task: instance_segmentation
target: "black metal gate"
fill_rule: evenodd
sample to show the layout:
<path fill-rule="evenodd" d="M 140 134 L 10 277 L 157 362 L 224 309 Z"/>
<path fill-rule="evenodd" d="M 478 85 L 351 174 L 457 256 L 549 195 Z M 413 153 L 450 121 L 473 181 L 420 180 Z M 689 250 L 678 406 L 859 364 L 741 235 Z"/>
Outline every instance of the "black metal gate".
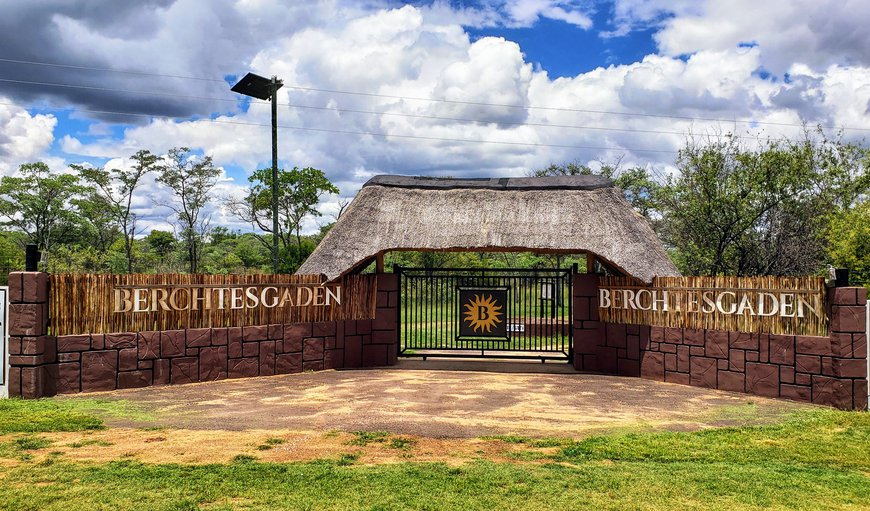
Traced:
<path fill-rule="evenodd" d="M 572 273 L 576 273 L 576 266 L 572 269 L 511 269 L 407 268 L 396 266 L 395 271 L 400 278 L 399 337 L 399 357 L 475 357 L 553 360 L 570 361 L 572 357 Z"/>

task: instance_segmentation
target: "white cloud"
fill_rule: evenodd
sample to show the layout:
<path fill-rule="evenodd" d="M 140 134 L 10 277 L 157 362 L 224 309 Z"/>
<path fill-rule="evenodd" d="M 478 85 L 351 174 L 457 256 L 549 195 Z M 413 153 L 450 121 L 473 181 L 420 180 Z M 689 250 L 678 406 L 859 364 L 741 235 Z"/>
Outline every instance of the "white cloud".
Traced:
<path fill-rule="evenodd" d="M 660 24 L 667 18 L 671 16 L 679 16 L 694 15 L 702 12 L 703 2 L 696 0 L 614 0 L 611 24 L 615 27 L 609 31 L 600 32 L 603 37 L 623 37 L 633 30 L 640 28 L 644 29 Z"/>
<path fill-rule="evenodd" d="M 545 0 L 510 0 L 503 3 L 508 19 L 506 24 L 515 26 L 528 27 L 533 25 L 541 18 L 547 18 L 566 22 L 584 29 L 590 29 L 593 22 L 583 10 L 581 6 L 574 2 Z"/>
<path fill-rule="evenodd" d="M 667 174 L 687 133 L 703 135 L 732 130 L 740 134 L 799 135 L 800 127 L 703 121 L 708 118 L 798 124 L 805 119 L 846 126 L 870 126 L 870 65 L 847 61 L 849 52 L 826 46 L 831 34 L 811 31 L 811 40 L 794 39 L 807 57 L 786 44 L 788 19 L 797 24 L 790 8 L 784 10 L 784 20 L 746 21 L 751 9 L 730 13 L 711 4 L 682 3 L 668 10 L 662 2 L 617 2 L 615 12 L 627 24 L 660 23 L 657 39 L 663 51 L 628 64 L 598 68 L 574 77 L 551 79 L 544 70 L 535 70 L 515 42 L 486 37 L 472 42 L 460 23 L 496 23 L 493 12 L 514 24 L 535 23 L 537 19 L 584 11 L 572 3 L 539 1 L 496 3 L 476 9 L 453 9 L 445 4 L 370 11 L 319 6 L 330 16 L 309 20 L 271 38 L 262 50 L 237 67 L 266 75 L 277 74 L 289 85 L 279 91 L 279 108 L 279 151 L 283 166 L 312 166 L 323 169 L 347 197 L 354 194 L 365 180 L 377 173 L 477 176 L 522 175 L 532 169 L 567 161 L 612 163 L 622 158 L 623 166 L 642 165 Z M 66 152 L 103 157 L 126 157 L 143 147 L 158 153 L 180 144 L 202 150 L 222 166 L 236 165 L 248 172 L 270 161 L 269 108 L 255 102 L 246 112 L 233 112 L 214 118 L 221 122 L 159 120 L 127 129 L 118 141 L 109 132 L 95 141 L 83 142 L 70 134 L 59 143 Z M 148 185 L 141 205 L 144 222 L 163 226 L 166 212 L 153 208 L 166 192 Z M 275 11 L 267 3 L 250 0 L 233 7 L 253 26 Z M 777 66 L 790 73 L 791 81 L 763 79 L 756 71 Z M 221 183 L 228 193 L 238 193 L 244 179 Z M 337 198 L 329 198 L 321 208 L 326 215 L 337 210 Z M 225 212 L 215 209 L 215 223 L 233 223 Z M 199 12 L 189 23 L 211 23 L 208 15 Z M 839 21 L 827 22 L 833 28 L 845 23 L 845 13 L 834 9 Z M 753 47 L 738 47 L 750 34 L 758 44 Z M 327 90 L 367 92 L 374 95 L 339 94 Z M 843 42 L 855 42 L 854 31 L 846 31 Z M 372 115 L 349 110 L 420 116 Z M 485 106 L 479 103 L 522 106 L 518 108 Z M 606 112 L 645 113 L 624 117 Z M 437 119 L 432 117 L 470 119 L 478 122 Z M 370 132 L 389 136 L 363 135 L 349 132 Z M 166 40 L 177 41 L 177 35 L 165 34 Z M 802 19 L 806 28 L 818 21 Z M 292 85 L 321 90 L 295 90 Z"/>
<path fill-rule="evenodd" d="M 54 139 L 54 129 L 58 120 L 52 115 L 41 114 L 31 115 L 26 109 L 14 105 L 6 98 L 0 97 L 0 174 L 9 175 L 15 172 L 21 163 L 31 162 L 39 159 L 50 146 Z"/>
<path fill-rule="evenodd" d="M 437 105 L 438 110 L 455 117 L 492 120 L 496 122 L 522 122 L 526 116 L 526 112 L 523 108 L 482 106 L 469 103 L 486 103 L 498 105 L 528 106 L 528 90 L 532 74 L 532 65 L 524 62 L 522 54 L 518 45 L 500 38 L 483 38 L 470 45 L 467 50 L 466 56 L 444 67 L 432 91 L 432 97 L 457 102 Z"/>
<path fill-rule="evenodd" d="M 442 24 L 450 23 L 463 26 L 480 28 L 487 27 L 527 28 L 533 26 L 542 19 L 556 20 L 584 29 L 591 29 L 593 22 L 589 15 L 593 8 L 589 2 L 572 0 L 484 0 L 478 3 L 452 5 L 444 0 L 436 0 L 429 4 L 415 7 L 431 22 Z"/>
<path fill-rule="evenodd" d="M 870 58 L 866 50 L 870 43 L 870 31 L 865 30 L 870 22 L 870 12 L 864 0 L 799 0 L 777 1 L 734 0 L 727 2 L 715 0 L 692 1 L 684 0 L 616 0 L 614 7 L 614 21 L 618 35 L 623 35 L 635 27 L 661 26 L 655 36 L 660 52 L 665 55 L 672 56 L 708 51 L 721 51 L 735 48 L 742 44 L 757 44 L 762 53 L 761 65 L 777 75 L 784 73 L 795 63 L 803 63 L 817 70 L 822 70 L 832 65 L 870 65 Z"/>
<path fill-rule="evenodd" d="M 758 64 L 758 51 L 741 52 L 731 51 L 701 51 L 685 61 L 661 56 L 647 56 L 642 62 L 622 67 L 628 69 L 623 86 L 620 90 L 621 104 L 626 110 L 652 113 L 684 115 L 686 111 L 726 111 L 745 114 L 748 106 L 747 90 L 756 80 L 751 76 Z"/>

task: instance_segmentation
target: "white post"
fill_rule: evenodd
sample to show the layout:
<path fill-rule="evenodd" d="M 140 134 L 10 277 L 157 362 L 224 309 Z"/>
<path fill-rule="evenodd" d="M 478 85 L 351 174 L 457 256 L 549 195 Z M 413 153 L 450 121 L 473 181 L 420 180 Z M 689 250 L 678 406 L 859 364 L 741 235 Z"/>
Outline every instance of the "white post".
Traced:
<path fill-rule="evenodd" d="M 8 330 L 8 286 L 0 286 L 0 398 L 4 398 L 8 397 L 9 381 L 9 354 L 8 345 L 9 341 Z"/>

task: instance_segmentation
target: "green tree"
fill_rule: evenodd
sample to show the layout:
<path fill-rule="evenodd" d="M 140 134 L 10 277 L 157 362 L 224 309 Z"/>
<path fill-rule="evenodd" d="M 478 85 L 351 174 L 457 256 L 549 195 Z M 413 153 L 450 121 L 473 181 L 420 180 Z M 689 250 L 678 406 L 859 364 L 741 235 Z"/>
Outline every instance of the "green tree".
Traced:
<path fill-rule="evenodd" d="M 78 210 L 81 217 L 81 230 L 76 236 L 75 244 L 94 249 L 96 253 L 105 256 L 120 233 L 119 226 L 116 216 L 112 212 L 112 205 L 100 194 L 96 190 L 91 189 L 81 196 L 71 200 Z"/>
<path fill-rule="evenodd" d="M 154 229 L 145 236 L 134 240 L 133 245 L 134 256 L 138 267 L 137 271 L 149 273 L 174 273 L 184 271 L 183 257 L 179 253 L 177 240 L 171 232 Z"/>
<path fill-rule="evenodd" d="M 279 253 L 279 272 L 284 273 L 291 273 L 295 272 L 315 249 L 316 245 L 309 237 L 304 236 L 299 239 L 298 243 L 291 243 L 281 247 Z"/>
<path fill-rule="evenodd" d="M 95 246 L 78 246 L 70 244 L 57 244 L 52 251 L 51 257 L 47 262 L 46 271 L 53 273 L 98 273 L 106 271 L 105 253 L 101 253 Z"/>
<path fill-rule="evenodd" d="M 627 200 L 633 208 L 648 219 L 653 219 L 656 212 L 655 198 L 660 186 L 644 168 L 638 167 L 623 171 L 619 171 L 619 164 L 613 165 L 602 165 L 600 169 L 595 170 L 588 166 L 577 162 L 571 162 L 563 164 L 557 164 L 551 163 L 548 167 L 532 171 L 529 175 L 537 177 L 575 175 L 600 175 L 612 180 L 615 186 L 622 189 Z"/>
<path fill-rule="evenodd" d="M 0 217 L 5 219 L 0 224 L 10 227 L 26 234 L 30 243 L 34 243 L 48 255 L 54 247 L 56 242 L 75 230 L 81 219 L 77 210 L 71 200 L 87 190 L 80 185 L 78 177 L 72 174 L 53 173 L 46 164 L 39 162 L 24 164 L 19 167 L 19 177 L 5 175 L 0 181 Z"/>
<path fill-rule="evenodd" d="M 10 272 L 24 269 L 24 247 L 23 233 L 15 232 L 8 232 L 0 231 L 0 285 L 7 285 L 8 281 L 8 273 Z"/>
<path fill-rule="evenodd" d="M 224 226 L 215 226 L 209 234 L 209 239 L 210 243 L 215 244 L 220 244 L 237 239 L 240 235 L 240 232 L 235 232 Z"/>
<path fill-rule="evenodd" d="M 205 208 L 211 197 L 211 193 L 221 172 L 219 168 L 214 167 L 211 156 L 196 158 L 191 155 L 188 147 L 169 149 L 165 163 L 155 165 L 158 175 L 157 180 L 168 187 L 173 193 L 175 200 L 165 205 L 173 211 L 178 222 L 182 240 L 185 245 L 189 273 L 197 273 L 203 242 L 210 226 L 210 215 L 205 213 Z"/>
<path fill-rule="evenodd" d="M 103 169 L 80 166 L 74 167 L 81 173 L 82 177 L 94 187 L 94 196 L 90 201 L 102 209 L 102 214 L 107 215 L 115 221 L 123 233 L 125 253 L 127 261 L 126 273 L 133 273 L 133 241 L 136 234 L 136 215 L 132 211 L 133 197 L 144 176 L 154 168 L 158 160 L 157 156 L 146 150 L 140 150 L 131 157 L 134 163 L 130 169 Z"/>
<path fill-rule="evenodd" d="M 853 282 L 870 287 L 870 202 L 864 202 L 833 217 L 826 232 L 826 237 L 831 264 L 839 268 L 848 268 L 850 272 L 850 278 Z"/>
<path fill-rule="evenodd" d="M 150 249 L 156 253 L 159 257 L 164 258 L 168 257 L 171 252 L 176 248 L 177 241 L 171 232 L 154 229 L 144 238 Z"/>
<path fill-rule="evenodd" d="M 294 271 L 313 250 L 313 244 L 304 240 L 301 231 L 303 222 L 306 218 L 323 216 L 316 208 L 322 195 L 328 193 L 335 194 L 339 193 L 338 188 L 332 184 L 321 170 L 309 167 L 301 169 L 295 167 L 289 171 L 280 168 L 278 175 L 278 186 L 279 238 L 283 263 L 282 271 Z M 258 169 L 249 179 L 250 185 L 243 200 L 228 199 L 226 203 L 233 213 L 256 228 L 274 235 L 272 221 L 272 176 L 271 169 Z M 268 244 L 271 240 L 264 238 L 263 242 Z"/>
<path fill-rule="evenodd" d="M 225 227 L 217 227 L 210 232 L 209 241 L 204 248 L 201 267 L 205 273 L 259 273 L 267 270 L 271 265 L 271 253 L 256 234 L 233 231 Z"/>
<path fill-rule="evenodd" d="M 868 188 L 865 170 L 866 150 L 858 146 L 809 134 L 799 142 L 785 140 L 759 141 L 760 149 L 746 147 L 736 137 L 728 136 L 698 144 L 690 141 L 677 158 L 678 174 L 670 179 L 655 195 L 662 219 L 658 224 L 659 235 L 674 249 L 676 265 L 686 274 L 785 275 L 815 273 L 823 267 L 826 259 L 824 236 L 831 214 L 851 206 Z"/>
<path fill-rule="evenodd" d="M 271 271 L 271 254 L 261 242 L 261 236 L 253 233 L 246 233 L 238 236 L 235 240 L 235 244 L 233 248 L 233 252 L 239 259 L 245 268 L 262 272 L 265 271 Z"/>

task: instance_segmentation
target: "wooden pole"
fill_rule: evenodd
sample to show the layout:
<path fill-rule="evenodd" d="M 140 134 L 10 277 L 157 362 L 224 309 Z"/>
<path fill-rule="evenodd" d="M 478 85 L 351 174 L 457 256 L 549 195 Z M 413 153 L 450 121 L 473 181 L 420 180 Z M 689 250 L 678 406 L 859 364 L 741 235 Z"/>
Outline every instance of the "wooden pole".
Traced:
<path fill-rule="evenodd" d="M 594 273 L 594 267 L 595 257 L 593 253 L 588 251 L 585 253 L 586 263 L 586 273 Z"/>
<path fill-rule="evenodd" d="M 381 252 L 376 255 L 376 273 L 380 274 L 385 272 L 384 256 L 385 255 Z"/>
<path fill-rule="evenodd" d="M 277 143 L 278 139 L 277 116 L 277 91 L 279 87 L 277 76 L 272 76 L 270 85 L 271 107 L 272 162 L 272 181 L 271 185 L 272 203 L 272 219 L 273 229 L 272 234 L 273 242 L 272 247 L 273 273 L 278 275 L 279 257 L 278 240 L 279 230 L 278 207 L 278 158 Z"/>

